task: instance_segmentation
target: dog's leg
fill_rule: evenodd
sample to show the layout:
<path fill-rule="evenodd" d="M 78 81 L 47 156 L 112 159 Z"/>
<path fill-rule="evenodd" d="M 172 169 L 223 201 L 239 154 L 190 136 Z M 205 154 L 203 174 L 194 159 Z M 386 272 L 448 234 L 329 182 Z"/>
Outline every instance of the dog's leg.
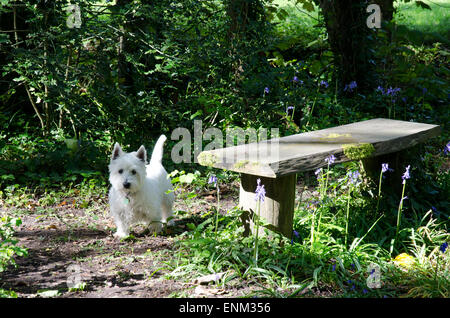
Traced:
<path fill-rule="evenodd" d="M 160 221 L 153 221 L 149 223 L 148 228 L 151 233 L 160 233 L 162 230 L 162 222 Z"/>
<path fill-rule="evenodd" d="M 169 192 L 171 193 L 165 193 L 163 198 L 161 207 L 162 211 L 162 221 L 163 223 L 167 223 L 167 225 L 171 226 L 175 223 L 173 219 L 171 219 L 167 222 L 168 219 L 172 217 L 173 213 L 172 208 L 174 199 L 174 195 L 173 192 Z"/>
<path fill-rule="evenodd" d="M 116 233 L 114 233 L 114 237 L 119 238 L 119 239 L 122 238 L 129 236 L 129 229 L 130 225 L 121 217 L 121 215 L 120 211 L 112 211 L 112 212 L 117 229 Z"/>

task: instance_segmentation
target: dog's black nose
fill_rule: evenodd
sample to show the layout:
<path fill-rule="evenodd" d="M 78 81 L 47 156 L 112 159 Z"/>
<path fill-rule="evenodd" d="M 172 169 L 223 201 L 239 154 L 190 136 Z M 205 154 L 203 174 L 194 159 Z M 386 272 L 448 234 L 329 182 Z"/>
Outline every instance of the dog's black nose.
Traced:
<path fill-rule="evenodd" d="M 129 189 L 131 184 L 130 183 L 126 181 L 126 182 L 123 183 L 124 188 Z"/>

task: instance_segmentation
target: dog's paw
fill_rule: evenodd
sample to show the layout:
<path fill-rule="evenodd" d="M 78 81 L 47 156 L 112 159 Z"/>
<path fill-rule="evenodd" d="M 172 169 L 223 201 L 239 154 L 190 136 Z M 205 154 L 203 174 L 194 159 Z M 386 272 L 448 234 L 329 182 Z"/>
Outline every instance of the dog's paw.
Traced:
<path fill-rule="evenodd" d="M 149 224 L 148 228 L 151 233 L 160 233 L 162 230 L 162 223 L 160 222 L 151 222 L 153 223 Z"/>
<path fill-rule="evenodd" d="M 118 232 L 114 233 L 113 237 L 114 235 L 114 239 L 115 238 L 120 240 L 128 237 L 129 235 L 129 234 L 123 231 L 116 231 Z"/>

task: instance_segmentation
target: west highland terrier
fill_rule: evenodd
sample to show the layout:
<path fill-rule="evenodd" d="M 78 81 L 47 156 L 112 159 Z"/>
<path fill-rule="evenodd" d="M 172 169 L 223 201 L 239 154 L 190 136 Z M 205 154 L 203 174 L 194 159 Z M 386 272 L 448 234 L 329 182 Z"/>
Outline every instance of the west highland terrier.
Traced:
<path fill-rule="evenodd" d="M 160 232 L 162 228 L 162 224 L 167 222 L 172 215 L 172 207 L 174 200 L 174 195 L 172 191 L 172 185 L 162 164 L 163 146 L 167 138 L 163 135 L 161 135 L 155 145 L 150 162 L 147 166 L 147 154 L 143 145 L 135 152 L 127 153 L 123 152 L 119 144 L 115 143 L 109 166 L 110 175 L 109 179 L 112 186 L 109 192 L 109 202 L 111 214 L 113 215 L 117 229 L 115 237 L 121 238 L 129 236 L 130 226 L 139 223 L 144 223 L 149 226 L 150 230 L 154 232 Z"/>

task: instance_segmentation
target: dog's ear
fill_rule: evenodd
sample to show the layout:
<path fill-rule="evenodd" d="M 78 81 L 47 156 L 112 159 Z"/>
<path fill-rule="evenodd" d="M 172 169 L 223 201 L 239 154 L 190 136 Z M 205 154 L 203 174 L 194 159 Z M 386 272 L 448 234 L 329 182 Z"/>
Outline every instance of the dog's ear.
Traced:
<path fill-rule="evenodd" d="M 147 154 L 144 146 L 142 144 L 141 147 L 137 150 L 136 157 L 145 163 L 147 162 Z"/>
<path fill-rule="evenodd" d="M 116 142 L 114 146 L 114 148 L 112 153 L 111 160 L 114 160 L 121 156 L 123 153 L 121 146 Z"/>

